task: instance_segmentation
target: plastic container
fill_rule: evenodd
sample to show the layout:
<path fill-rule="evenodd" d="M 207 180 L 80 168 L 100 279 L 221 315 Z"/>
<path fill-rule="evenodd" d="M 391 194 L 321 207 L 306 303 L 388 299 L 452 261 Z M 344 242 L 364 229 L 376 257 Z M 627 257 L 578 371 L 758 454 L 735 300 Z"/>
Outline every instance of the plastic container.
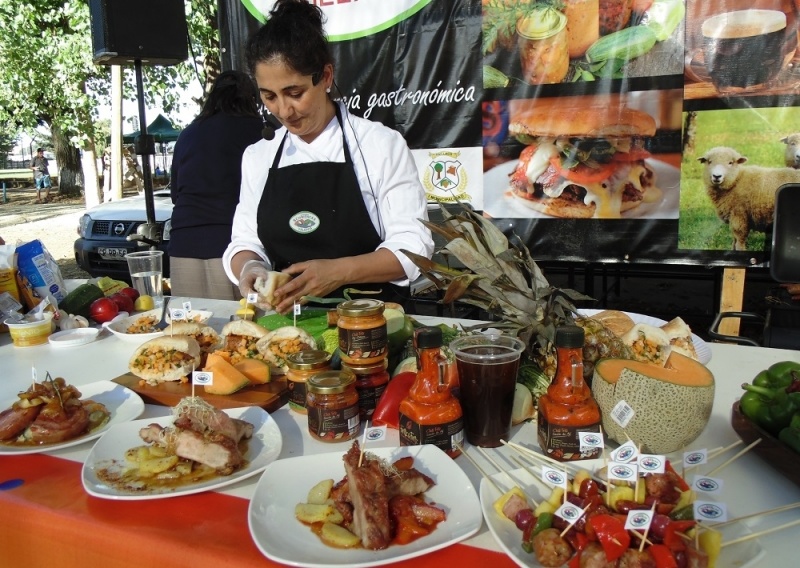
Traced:
<path fill-rule="evenodd" d="M 46 344 L 53 330 L 52 313 L 48 312 L 43 314 L 43 319 L 34 321 L 17 321 L 9 317 L 3 322 L 9 329 L 14 347 L 26 347 Z"/>

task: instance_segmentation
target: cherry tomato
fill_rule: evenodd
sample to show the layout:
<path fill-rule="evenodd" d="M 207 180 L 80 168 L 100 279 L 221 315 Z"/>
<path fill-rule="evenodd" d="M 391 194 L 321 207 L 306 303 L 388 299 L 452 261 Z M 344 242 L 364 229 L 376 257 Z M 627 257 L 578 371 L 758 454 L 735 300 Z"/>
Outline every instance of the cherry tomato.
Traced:
<path fill-rule="evenodd" d="M 534 517 L 532 509 L 521 509 L 516 515 L 515 519 L 515 523 L 518 529 L 525 531 L 528 525 L 535 523 L 536 517 Z"/>
<path fill-rule="evenodd" d="M 120 289 L 118 293 L 123 294 L 128 297 L 134 302 L 141 295 L 135 288 L 129 287 Z"/>
<path fill-rule="evenodd" d="M 112 320 L 120 312 L 119 308 L 115 302 L 109 298 L 101 298 L 94 301 L 90 306 L 90 318 L 99 323 L 104 323 Z"/>
<path fill-rule="evenodd" d="M 116 304 L 120 311 L 124 311 L 130 313 L 134 312 L 134 300 L 129 296 L 120 292 L 118 293 L 112 294 L 109 298 Z"/>

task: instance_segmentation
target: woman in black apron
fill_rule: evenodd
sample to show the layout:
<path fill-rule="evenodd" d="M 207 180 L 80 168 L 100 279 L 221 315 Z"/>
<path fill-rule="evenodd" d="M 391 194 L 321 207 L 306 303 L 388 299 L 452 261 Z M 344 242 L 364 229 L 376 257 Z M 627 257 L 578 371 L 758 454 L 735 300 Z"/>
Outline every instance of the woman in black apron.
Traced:
<path fill-rule="evenodd" d="M 250 187 L 246 171 L 237 216 L 248 230 L 238 229 L 235 217 L 232 241 L 226 253 L 229 275 L 244 295 L 252 291 L 256 277 L 265 277 L 270 270 L 290 273 L 293 279 L 276 290 L 274 308 L 284 314 L 297 302 L 306 303 L 310 297 L 342 298 L 348 288 L 352 297 L 365 297 L 354 290 L 373 292 L 367 296 L 401 303 L 408 298 L 408 282 L 419 274 L 400 249 L 431 256 L 433 245 L 430 233 L 417 219 L 426 218 L 425 197 L 413 161 L 402 137 L 380 125 L 351 116 L 329 96 L 333 82 L 333 62 L 322 27 L 322 10 L 305 0 L 278 0 L 266 24 L 249 40 L 246 51 L 248 65 L 255 78 L 265 106 L 287 129 L 278 131 L 274 143 L 259 143 L 250 148 L 265 145 L 268 153 L 279 143 L 264 181 L 259 195 Z M 387 146 L 383 149 L 360 143 L 359 133 Z M 386 165 L 385 156 L 399 156 L 399 163 Z M 369 168 L 379 168 L 374 188 Z M 265 128 L 265 138 L 270 141 L 276 133 Z M 243 169 L 253 162 L 246 151 Z M 361 184 L 355 161 L 362 167 Z M 403 226 L 401 237 L 396 236 L 398 224 Z M 399 181 L 395 169 L 405 172 Z M 386 190 L 396 185 L 390 198 Z"/>

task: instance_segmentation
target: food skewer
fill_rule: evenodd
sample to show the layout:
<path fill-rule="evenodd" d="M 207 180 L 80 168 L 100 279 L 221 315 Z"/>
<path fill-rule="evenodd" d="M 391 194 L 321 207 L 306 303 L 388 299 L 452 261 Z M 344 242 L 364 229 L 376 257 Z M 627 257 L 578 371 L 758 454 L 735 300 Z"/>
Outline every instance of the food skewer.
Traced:
<path fill-rule="evenodd" d="M 723 542 L 721 546 L 723 547 L 739 543 L 768 534 L 782 530 L 793 526 L 800 525 L 800 519 L 799 519 L 775 527 L 740 537 L 729 541 Z"/>
<path fill-rule="evenodd" d="M 711 460 L 721 455 L 743 443 L 741 439 L 725 447 L 721 447 L 710 450 L 707 454 L 707 460 Z M 695 464 L 684 468 L 684 473 L 689 470 L 697 467 L 701 464 Z"/>
<path fill-rule="evenodd" d="M 559 536 L 563 538 L 564 536 L 573 526 L 580 518 L 580 515 L 579 517 L 570 522 L 569 523 L 565 529 L 561 532 Z M 581 510 L 585 513 L 591 505 L 591 503 L 589 503 Z"/>
<path fill-rule="evenodd" d="M 644 533 L 640 542 L 640 545 L 638 550 L 640 553 L 643 552 L 644 547 L 648 537 L 650 528 L 652 525 L 652 515 L 655 515 L 656 502 L 654 501 L 650 510 L 651 514 L 651 521 L 645 529 Z"/>
<path fill-rule="evenodd" d="M 720 523 L 714 525 L 715 529 L 744 520 L 759 516 L 772 514 L 800 507 L 800 501 L 792 504 L 781 506 L 768 510 L 754 513 L 739 517 Z"/>
<path fill-rule="evenodd" d="M 549 486 L 537 476 L 533 470 L 534 465 L 530 467 L 526 464 L 520 459 L 512 455 L 511 458 L 526 471 L 529 473 L 536 483 L 543 487 L 547 490 L 551 490 Z M 535 500 L 531 498 L 531 500 L 537 508 L 539 504 Z"/>
<path fill-rule="evenodd" d="M 480 466 L 466 451 L 461 444 L 455 443 L 455 447 L 460 450 L 462 455 L 464 455 L 489 483 L 502 495 L 505 493 L 486 473 Z"/>
<path fill-rule="evenodd" d="M 536 452 L 530 449 L 513 442 L 508 442 L 501 439 L 501 443 L 510 447 L 523 455 L 561 467 L 566 467 L 566 464 L 544 455 Z M 568 471 L 568 473 L 574 475 L 575 471 Z"/>
<path fill-rule="evenodd" d="M 519 483 L 514 479 L 508 471 L 507 471 L 499 464 L 481 447 L 477 446 L 478 451 L 482 454 L 484 458 L 488 461 L 499 471 L 505 474 L 510 481 L 512 487 L 516 486 L 519 487 Z M 529 495 L 523 491 L 528 499 L 530 499 L 534 504 L 534 506 L 538 506 L 538 503 Z"/>
<path fill-rule="evenodd" d="M 743 455 L 762 441 L 762 438 L 759 438 L 747 446 L 728 460 L 708 473 L 707 476 L 710 477 L 714 474 L 734 461 Z"/>

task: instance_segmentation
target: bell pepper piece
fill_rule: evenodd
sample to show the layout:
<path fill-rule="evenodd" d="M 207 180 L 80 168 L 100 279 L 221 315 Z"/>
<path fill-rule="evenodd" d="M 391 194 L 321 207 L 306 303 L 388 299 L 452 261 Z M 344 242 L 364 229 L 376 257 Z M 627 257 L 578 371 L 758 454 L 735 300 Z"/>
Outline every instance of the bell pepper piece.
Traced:
<path fill-rule="evenodd" d="M 399 429 L 399 407 L 402 400 L 407 396 L 412 384 L 416 378 L 416 373 L 410 371 L 406 372 L 401 372 L 391 379 L 378 402 L 372 417 L 372 424 L 376 426 L 385 425 L 390 428 Z"/>
<path fill-rule="evenodd" d="M 757 386 L 767 386 L 771 388 L 787 388 L 792 381 L 792 372 L 800 373 L 800 362 L 790 361 L 782 361 L 772 365 L 766 370 L 772 380 L 770 384 Z M 756 384 L 754 379 L 754 384 Z"/>
<path fill-rule="evenodd" d="M 663 544 L 672 550 L 685 550 L 685 543 L 683 538 L 677 533 L 684 533 L 696 525 L 696 521 L 692 520 L 683 520 L 679 521 L 673 521 L 668 524 L 666 528 L 663 540 Z"/>
<path fill-rule="evenodd" d="M 720 532 L 710 529 L 703 530 L 698 537 L 699 548 L 708 556 L 708 568 L 715 568 L 718 559 L 721 551 L 722 543 L 722 536 Z"/>
<path fill-rule="evenodd" d="M 630 544 L 630 536 L 624 527 L 624 522 L 610 515 L 605 515 L 601 514 L 591 517 L 587 523 L 591 525 L 593 530 L 605 553 L 606 558 L 609 562 L 613 562 L 620 558 Z"/>
<path fill-rule="evenodd" d="M 755 421 L 758 425 L 772 433 L 777 434 L 782 429 L 788 426 L 796 409 L 794 397 L 790 398 L 784 387 L 773 388 L 761 387 L 745 383 L 741 387 L 748 391 L 740 401 L 741 411 L 748 417 Z"/>
<path fill-rule="evenodd" d="M 553 515 L 552 513 L 543 513 L 538 516 L 534 522 L 529 524 L 523 532 L 523 537 L 521 545 L 524 550 L 529 553 L 533 553 L 533 541 L 534 537 L 544 530 L 552 527 Z"/>
<path fill-rule="evenodd" d="M 676 559 L 670 548 L 662 544 L 653 544 L 647 549 L 656 564 L 656 568 L 678 568 L 678 564 Z"/>
<path fill-rule="evenodd" d="M 800 454 L 800 412 L 794 416 L 790 424 L 790 425 L 780 431 L 778 439 L 794 451 Z"/>
<path fill-rule="evenodd" d="M 671 472 L 675 474 L 676 482 L 678 486 L 681 491 L 686 491 L 690 489 L 689 484 L 684 480 L 682 476 L 675 471 L 668 459 L 665 464 L 665 471 Z"/>

